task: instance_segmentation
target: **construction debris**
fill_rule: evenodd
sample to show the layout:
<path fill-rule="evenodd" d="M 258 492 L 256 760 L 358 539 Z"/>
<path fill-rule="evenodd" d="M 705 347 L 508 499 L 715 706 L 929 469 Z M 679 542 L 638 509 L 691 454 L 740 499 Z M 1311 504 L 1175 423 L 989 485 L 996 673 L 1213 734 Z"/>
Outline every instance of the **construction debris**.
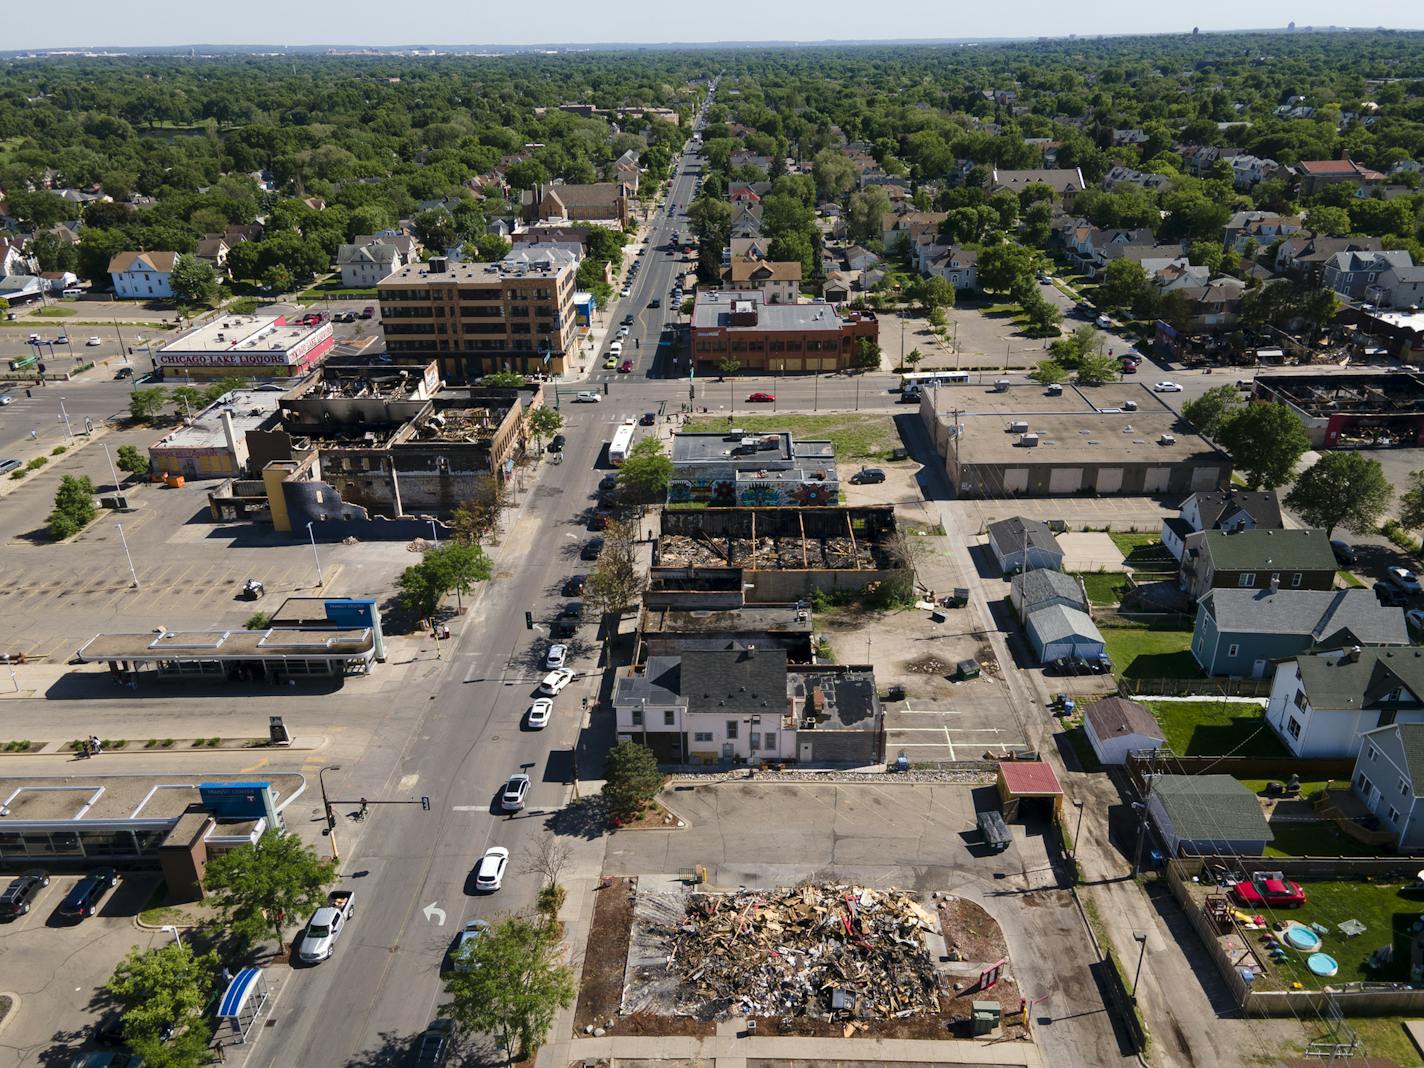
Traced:
<path fill-rule="evenodd" d="M 694 536 L 679 534 L 663 534 L 658 543 L 658 561 L 664 567 L 738 567 L 768 570 L 828 569 L 833 570 L 872 570 L 882 566 L 876 555 L 874 546 L 849 537 L 758 537 L 712 536 L 700 532 Z"/>
<path fill-rule="evenodd" d="M 686 895 L 680 915 L 670 910 L 642 914 L 650 920 L 641 940 L 647 965 L 659 954 L 669 983 L 660 984 L 672 997 L 674 1013 L 708 1019 L 736 1014 L 752 1017 L 810 1017 L 834 1021 L 883 1020 L 938 1012 L 940 989 L 923 933 L 935 930 L 935 918 L 905 892 L 831 884 L 734 893 Z"/>

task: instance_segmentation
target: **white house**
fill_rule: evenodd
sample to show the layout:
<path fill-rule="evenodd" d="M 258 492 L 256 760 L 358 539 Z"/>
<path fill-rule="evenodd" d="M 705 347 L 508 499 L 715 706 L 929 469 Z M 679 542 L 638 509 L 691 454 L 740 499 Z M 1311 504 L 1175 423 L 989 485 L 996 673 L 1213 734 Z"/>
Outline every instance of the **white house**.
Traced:
<path fill-rule="evenodd" d="M 340 268 L 343 288 L 371 288 L 400 268 L 401 252 L 393 245 L 380 242 L 365 245 L 345 244 L 340 246 L 337 262 Z"/>
<path fill-rule="evenodd" d="M 139 252 L 120 252 L 110 259 L 109 269 L 116 298 L 124 299 L 172 298 L 173 294 L 171 286 L 171 275 L 179 254 L 175 252 Z"/>
<path fill-rule="evenodd" d="M 1148 709 L 1139 703 L 1120 697 L 1108 697 L 1089 705 L 1083 712 L 1083 729 L 1091 747 L 1102 764 L 1124 765 L 1129 754 L 1136 751 L 1159 748 L 1165 744 L 1165 735 Z"/>
<path fill-rule="evenodd" d="M 1161 534 L 1163 544 L 1177 561 L 1181 560 L 1185 539 L 1191 534 L 1210 529 L 1237 531 L 1257 529 L 1282 529 L 1283 523 L 1279 504 L 1275 490 L 1251 491 L 1234 488 L 1224 490 L 1204 491 L 1193 494 L 1180 504 L 1178 516 L 1163 519 Z"/>
<path fill-rule="evenodd" d="M 1293 755 L 1304 758 L 1319 757 L 1344 758 L 1359 753 L 1362 733 L 1390 723 L 1424 723 L 1424 648 L 1354 648 L 1301 656 L 1278 665 L 1266 710 L 1266 719 Z"/>

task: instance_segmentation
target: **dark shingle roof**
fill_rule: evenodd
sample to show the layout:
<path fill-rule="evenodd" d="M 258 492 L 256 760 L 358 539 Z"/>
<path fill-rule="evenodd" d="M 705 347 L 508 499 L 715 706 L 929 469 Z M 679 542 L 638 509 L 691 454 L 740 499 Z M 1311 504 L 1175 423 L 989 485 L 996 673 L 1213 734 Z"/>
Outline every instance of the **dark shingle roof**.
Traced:
<path fill-rule="evenodd" d="M 1084 711 L 1084 720 L 1100 740 L 1126 735 L 1139 735 L 1165 742 L 1165 736 L 1155 718 L 1146 707 L 1136 702 L 1120 697 L 1108 697 L 1089 705 Z"/>
<path fill-rule="evenodd" d="M 1424 795 L 1424 723 L 1396 723 L 1365 732 L 1366 735 L 1382 734 L 1393 731 L 1397 733 L 1405 764 L 1405 769 L 1408 775 L 1414 796 Z"/>
<path fill-rule="evenodd" d="M 1296 663 L 1302 685 L 1313 709 L 1354 710 L 1371 707 L 1401 686 L 1420 699 L 1424 699 L 1424 648 L 1364 648 L 1358 653 L 1327 653 L 1297 657 Z"/>
<path fill-rule="evenodd" d="M 1032 571 L 1014 576 L 1011 583 L 1013 591 L 1017 594 L 1026 612 L 1031 612 L 1036 606 L 1059 597 L 1070 599 L 1074 603 L 1086 609 L 1087 605 L 1081 586 L 1076 578 L 1055 570 L 1047 569 L 1037 569 Z"/>
<path fill-rule="evenodd" d="M 1057 553 L 1061 553 L 1053 533 L 1045 523 L 1037 520 L 1015 516 L 990 524 L 987 529 L 989 540 L 1003 552 L 1022 551 L 1025 545 Z"/>
<path fill-rule="evenodd" d="M 1238 780 L 1228 775 L 1210 774 L 1206 775 L 1162 775 L 1153 780 L 1151 789 L 1166 813 L 1177 836 L 1182 839 L 1204 841 L 1273 841 L 1273 835 L 1256 796 Z"/>
<path fill-rule="evenodd" d="M 1203 529 L 1214 529 L 1225 518 L 1238 511 L 1243 511 L 1249 515 L 1258 529 L 1280 529 L 1282 525 L 1282 514 L 1275 490 L 1253 491 L 1234 489 L 1229 490 L 1202 492 L 1195 494 Z"/>
<path fill-rule="evenodd" d="M 1296 529 L 1292 530 L 1250 530 L 1233 533 L 1211 530 L 1192 535 L 1186 548 L 1200 548 L 1203 556 L 1211 559 L 1216 570 L 1310 570 L 1335 571 L 1336 563 L 1325 531 L 1320 529 Z"/>
<path fill-rule="evenodd" d="M 702 650 L 685 652 L 682 657 L 681 670 L 682 693 L 690 713 L 761 714 L 783 715 L 787 710 L 787 657 L 784 649 L 759 648 L 738 650 Z"/>
<path fill-rule="evenodd" d="M 1200 602 L 1199 609 L 1213 615 L 1219 632 L 1290 634 L 1308 635 L 1315 641 L 1336 647 L 1348 643 L 1407 645 L 1409 641 L 1402 609 L 1382 606 L 1370 590 L 1360 589 L 1329 591 L 1219 588 L 1210 591 Z"/>

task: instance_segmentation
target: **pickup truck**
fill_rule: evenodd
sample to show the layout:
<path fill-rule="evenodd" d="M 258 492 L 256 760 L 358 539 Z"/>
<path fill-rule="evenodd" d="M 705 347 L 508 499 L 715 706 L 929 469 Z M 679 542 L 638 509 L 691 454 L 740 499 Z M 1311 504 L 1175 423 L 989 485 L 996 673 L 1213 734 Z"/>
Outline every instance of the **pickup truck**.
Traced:
<path fill-rule="evenodd" d="M 354 891 L 336 890 L 329 893 L 327 905 L 317 909 L 309 921 L 298 947 L 298 958 L 305 963 L 318 963 L 330 957 L 336 941 L 354 912 Z"/>

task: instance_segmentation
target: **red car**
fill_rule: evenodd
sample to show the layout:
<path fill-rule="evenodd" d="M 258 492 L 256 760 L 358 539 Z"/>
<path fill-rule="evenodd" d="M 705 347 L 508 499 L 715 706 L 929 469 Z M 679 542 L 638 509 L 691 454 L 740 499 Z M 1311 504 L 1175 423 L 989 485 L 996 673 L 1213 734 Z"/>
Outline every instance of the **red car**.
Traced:
<path fill-rule="evenodd" d="M 619 373 L 630 373 L 633 369 L 633 361 L 630 359 L 623 360 L 618 369 Z"/>
<path fill-rule="evenodd" d="M 1121 370 L 1123 374 L 1137 374 L 1139 364 L 1136 361 L 1128 359 L 1123 359 L 1120 364 Z"/>
<path fill-rule="evenodd" d="M 747 397 L 747 402 L 774 402 L 775 398 L 773 394 L 765 392 L 754 392 Z"/>
<path fill-rule="evenodd" d="M 1232 885 L 1230 892 L 1238 904 L 1248 908 L 1258 908 L 1264 906 L 1275 908 L 1303 906 L 1308 901 L 1305 893 L 1298 883 L 1272 878 L 1264 878 L 1249 882 L 1237 882 Z"/>

